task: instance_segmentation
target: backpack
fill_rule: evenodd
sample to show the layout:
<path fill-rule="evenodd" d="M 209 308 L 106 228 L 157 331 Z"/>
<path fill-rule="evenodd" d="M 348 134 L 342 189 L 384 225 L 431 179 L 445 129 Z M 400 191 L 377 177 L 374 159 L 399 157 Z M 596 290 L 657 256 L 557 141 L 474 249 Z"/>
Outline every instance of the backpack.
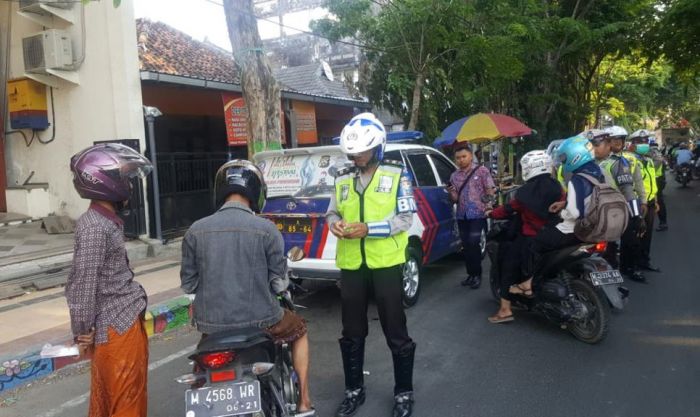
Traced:
<path fill-rule="evenodd" d="M 621 192 L 615 189 L 610 185 L 599 181 L 591 175 L 580 173 L 578 174 L 593 184 L 593 188 L 589 205 L 584 216 L 576 221 L 574 232 L 575 236 L 582 241 L 588 243 L 608 242 L 619 240 L 628 225 L 629 217 L 628 204 Z"/>

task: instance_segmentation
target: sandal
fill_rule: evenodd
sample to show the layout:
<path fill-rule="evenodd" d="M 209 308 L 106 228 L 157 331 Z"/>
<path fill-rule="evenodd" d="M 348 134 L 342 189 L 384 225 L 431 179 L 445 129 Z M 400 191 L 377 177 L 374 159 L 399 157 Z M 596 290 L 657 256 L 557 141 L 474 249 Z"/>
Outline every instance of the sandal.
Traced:
<path fill-rule="evenodd" d="M 520 284 L 516 284 L 509 287 L 509 294 L 520 295 L 527 298 L 534 298 L 534 296 L 533 292 L 531 288 L 525 288 Z"/>
<path fill-rule="evenodd" d="M 493 324 L 497 324 L 513 322 L 514 321 L 514 317 L 512 314 L 507 316 L 499 316 L 497 313 L 496 315 L 489 317 L 488 316 L 488 321 Z"/>
<path fill-rule="evenodd" d="M 311 409 L 304 411 L 298 412 L 292 416 L 296 417 L 313 417 L 316 415 L 316 411 L 315 408 L 311 408 Z"/>

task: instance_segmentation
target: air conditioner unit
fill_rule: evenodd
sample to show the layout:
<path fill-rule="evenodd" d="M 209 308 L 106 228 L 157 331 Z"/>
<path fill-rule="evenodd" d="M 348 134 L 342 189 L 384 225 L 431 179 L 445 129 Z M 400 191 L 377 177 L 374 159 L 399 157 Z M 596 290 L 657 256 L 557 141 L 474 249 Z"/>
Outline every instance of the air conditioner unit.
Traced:
<path fill-rule="evenodd" d="M 73 7 L 75 0 L 72 1 L 68 0 L 19 0 L 19 5 L 20 11 L 25 12 L 45 13 L 46 12 L 39 6 L 43 4 L 47 6 L 65 9 L 69 9 Z"/>
<path fill-rule="evenodd" d="M 50 29 L 33 36 L 27 37 L 22 39 L 25 72 L 33 73 L 45 73 L 47 69 L 68 69 L 73 63 L 73 59 L 71 39 L 65 30 Z"/>

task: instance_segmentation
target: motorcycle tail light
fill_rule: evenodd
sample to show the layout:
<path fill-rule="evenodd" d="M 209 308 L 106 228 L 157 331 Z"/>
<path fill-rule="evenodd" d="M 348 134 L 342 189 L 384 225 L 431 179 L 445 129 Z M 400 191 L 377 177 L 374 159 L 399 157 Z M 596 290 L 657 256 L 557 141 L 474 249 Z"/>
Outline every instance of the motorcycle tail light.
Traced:
<path fill-rule="evenodd" d="M 217 371 L 211 372 L 210 376 L 211 382 L 217 383 L 218 382 L 231 381 L 236 379 L 236 374 L 235 370 L 231 369 L 232 370 Z"/>
<path fill-rule="evenodd" d="M 209 369 L 218 369 L 226 365 L 231 362 L 235 359 L 235 353 L 231 351 L 224 351 L 220 352 L 208 353 L 199 357 L 198 362 L 203 366 Z"/>
<path fill-rule="evenodd" d="M 607 247 L 607 242 L 598 242 L 597 244 L 585 246 L 584 249 L 587 253 L 591 254 L 598 253 L 603 253 L 606 251 Z"/>

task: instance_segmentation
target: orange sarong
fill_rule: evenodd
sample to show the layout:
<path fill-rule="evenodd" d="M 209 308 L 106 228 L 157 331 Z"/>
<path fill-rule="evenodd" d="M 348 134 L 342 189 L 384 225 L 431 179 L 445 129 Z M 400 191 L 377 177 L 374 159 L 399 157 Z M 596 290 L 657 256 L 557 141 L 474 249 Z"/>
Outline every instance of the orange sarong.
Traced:
<path fill-rule="evenodd" d="M 91 368 L 91 387 L 89 413 L 89 417 L 147 417 L 148 338 L 141 320 L 137 319 L 130 329 L 121 336 L 110 327 L 108 331 L 108 343 L 96 345 L 93 354 Z"/>

